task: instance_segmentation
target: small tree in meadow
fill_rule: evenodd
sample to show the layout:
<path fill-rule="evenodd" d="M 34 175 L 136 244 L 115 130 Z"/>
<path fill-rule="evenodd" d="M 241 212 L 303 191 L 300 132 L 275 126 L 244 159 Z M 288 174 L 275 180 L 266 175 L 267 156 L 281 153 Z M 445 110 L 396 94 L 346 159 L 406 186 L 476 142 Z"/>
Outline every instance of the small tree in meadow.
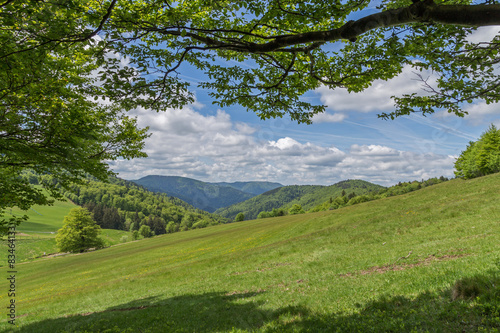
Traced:
<path fill-rule="evenodd" d="M 71 209 L 68 215 L 64 217 L 63 227 L 59 229 L 55 238 L 60 252 L 67 252 L 80 253 L 91 248 L 100 248 L 104 247 L 104 243 L 102 239 L 98 237 L 101 232 L 100 226 L 94 221 L 90 212 L 84 208 L 79 207 Z"/>
<path fill-rule="evenodd" d="M 241 212 L 237 214 L 235 218 L 235 222 L 236 222 L 244 221 L 245 218 L 244 213 Z"/>
<path fill-rule="evenodd" d="M 149 226 L 145 225 L 142 225 L 139 229 L 139 234 L 145 238 L 148 238 L 153 236 L 153 235 Z"/>

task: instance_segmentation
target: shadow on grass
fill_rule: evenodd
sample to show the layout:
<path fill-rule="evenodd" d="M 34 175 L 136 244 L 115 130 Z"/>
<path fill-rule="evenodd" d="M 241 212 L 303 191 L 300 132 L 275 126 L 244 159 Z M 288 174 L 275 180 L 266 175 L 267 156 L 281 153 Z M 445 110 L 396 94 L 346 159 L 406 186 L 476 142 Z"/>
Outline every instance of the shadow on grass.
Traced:
<path fill-rule="evenodd" d="M 187 295 L 164 299 L 154 297 L 146 298 L 108 308 L 104 311 L 41 321 L 22 327 L 19 332 L 214 332 L 260 331 L 265 332 L 500 332 L 500 274 L 495 272 L 490 275 L 483 275 L 461 280 L 451 289 L 436 293 L 427 292 L 411 298 L 400 296 L 386 296 L 362 305 L 357 305 L 357 309 L 348 313 L 336 313 L 318 314 L 305 307 L 293 306 L 269 310 L 259 296 L 263 292 L 225 293 L 214 292 L 197 295 Z M 456 295 L 457 286 L 470 285 L 477 294 L 471 295 L 466 292 Z"/>
<path fill-rule="evenodd" d="M 212 292 L 199 295 L 186 295 L 165 299 L 157 297 L 150 297 L 111 307 L 101 312 L 85 313 L 61 318 L 44 320 L 20 328 L 19 332 L 151 332 L 206 332 L 229 331 L 234 329 L 247 330 L 257 329 L 273 318 L 279 317 L 279 311 L 290 311 L 294 313 L 301 311 L 292 307 L 277 311 L 269 311 L 261 309 L 262 302 L 248 300 L 261 292 L 225 293 Z"/>

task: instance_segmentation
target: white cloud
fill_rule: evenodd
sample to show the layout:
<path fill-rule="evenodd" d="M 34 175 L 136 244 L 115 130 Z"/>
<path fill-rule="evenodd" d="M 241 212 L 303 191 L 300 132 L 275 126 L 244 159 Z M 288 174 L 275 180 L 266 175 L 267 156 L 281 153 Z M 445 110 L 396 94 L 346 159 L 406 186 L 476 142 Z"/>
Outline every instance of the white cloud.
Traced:
<path fill-rule="evenodd" d="M 277 149 L 284 150 L 291 150 L 294 146 L 297 147 L 301 147 L 300 143 L 293 139 L 288 137 L 284 137 L 286 138 L 280 138 L 279 140 L 275 141 L 271 141 L 269 142 L 269 146 L 279 148 Z"/>
<path fill-rule="evenodd" d="M 487 42 L 491 41 L 500 31 L 500 26 L 487 26 L 483 27 L 480 27 L 466 38 L 467 40 L 468 41 L 472 43 Z"/>
<path fill-rule="evenodd" d="M 300 142 L 291 137 L 287 136 L 274 140 L 259 140 L 259 130 L 247 124 L 234 122 L 226 112 L 219 110 L 213 115 L 203 115 L 190 106 L 180 110 L 170 109 L 162 113 L 158 113 L 142 109 L 136 111 L 140 126 L 150 126 L 152 135 L 146 142 L 146 151 L 150 156 L 145 159 L 137 159 L 130 161 L 113 161 L 110 166 L 124 179 L 136 179 L 148 175 L 173 175 L 189 177 L 207 181 L 263 180 L 280 182 L 284 184 L 320 184 L 329 185 L 345 179 L 357 178 L 375 182 L 383 185 L 391 185 L 399 181 L 426 178 L 433 176 L 451 176 L 454 159 L 448 156 L 400 151 L 383 145 L 352 145 L 349 150 L 343 151 L 334 146 L 326 147 L 308 142 Z"/>
<path fill-rule="evenodd" d="M 485 120 L 489 122 L 491 116 L 495 116 L 500 119 L 500 103 L 489 104 L 489 105 L 484 102 L 480 102 L 471 106 L 466 109 L 468 113 L 465 117 L 468 121 L 474 125 L 478 125 L 483 124 Z"/>
<path fill-rule="evenodd" d="M 315 115 L 312 119 L 313 123 L 334 123 L 341 122 L 348 117 L 343 113 L 336 113 L 332 114 L 325 112 L 324 113 L 320 113 Z"/>
<path fill-rule="evenodd" d="M 362 146 L 355 144 L 351 146 L 351 153 L 352 155 L 363 156 L 373 156 L 371 157 L 380 156 L 393 156 L 398 155 L 398 151 L 394 149 L 391 148 L 378 145 L 364 145 Z"/>
<path fill-rule="evenodd" d="M 488 105 L 483 101 L 462 108 L 469 113 L 463 117 L 470 125 L 475 126 L 485 126 L 491 123 L 495 123 L 495 124 L 500 122 L 500 103 L 493 103 Z M 449 119 L 457 116 L 446 111 L 441 111 L 437 113 L 438 117 L 442 119 Z M 475 139 L 474 137 L 469 139 Z"/>
<path fill-rule="evenodd" d="M 372 85 L 361 93 L 350 93 L 344 89 L 340 89 L 330 90 L 326 85 L 319 88 L 315 91 L 320 94 L 320 100 L 330 110 L 338 112 L 371 112 L 375 111 L 380 112 L 394 110 L 394 102 L 391 96 L 400 96 L 407 93 L 419 92 L 425 94 L 423 84 L 416 72 L 424 79 L 428 79 L 431 84 L 435 79 L 430 72 L 420 72 L 407 65 L 402 69 L 402 73 L 396 77 L 388 81 L 378 80 L 374 81 Z"/>
<path fill-rule="evenodd" d="M 419 180 L 443 175 L 449 177 L 453 176 L 452 170 L 454 162 L 456 158 L 452 156 L 448 156 L 433 154 L 425 154 L 410 152 L 399 151 L 388 147 L 376 146 L 372 145 L 368 146 L 361 146 L 353 145 L 349 154 L 338 166 L 344 178 L 359 178 L 368 179 L 373 182 L 385 185 L 393 184 L 398 181 Z"/>

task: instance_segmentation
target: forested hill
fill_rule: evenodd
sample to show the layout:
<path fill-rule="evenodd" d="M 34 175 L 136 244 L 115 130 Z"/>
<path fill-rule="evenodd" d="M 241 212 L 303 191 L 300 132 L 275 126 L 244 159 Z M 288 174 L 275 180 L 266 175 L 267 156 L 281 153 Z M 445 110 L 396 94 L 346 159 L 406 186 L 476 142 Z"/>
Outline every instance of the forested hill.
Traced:
<path fill-rule="evenodd" d="M 209 212 L 213 212 L 222 207 L 226 207 L 244 201 L 269 190 L 283 186 L 279 183 L 261 182 L 247 182 L 225 183 L 209 183 L 189 178 L 173 176 L 160 176 L 150 175 L 137 180 L 132 181 L 152 191 L 164 193 L 178 198 L 198 208 Z"/>
<path fill-rule="evenodd" d="M 64 193 L 67 198 L 79 205 L 87 207 L 94 215 L 95 220 L 104 228 L 123 230 L 137 229 L 144 224 L 149 226 L 157 234 L 161 234 L 209 226 L 227 222 L 227 220 L 218 216 L 196 208 L 177 198 L 161 193 L 156 193 L 149 191 L 138 185 L 122 179 L 111 177 L 108 183 L 90 180 L 85 186 L 73 185 L 72 191 Z"/>
<path fill-rule="evenodd" d="M 263 211 L 269 211 L 280 208 L 287 210 L 295 204 L 300 204 L 305 211 L 323 203 L 326 200 L 342 195 L 343 191 L 345 195 L 357 195 L 384 189 L 384 187 L 361 180 L 345 180 L 330 186 L 312 185 L 293 185 L 277 188 L 240 203 L 224 208 L 219 209 L 214 213 L 233 219 L 238 213 L 242 212 L 247 220 L 257 218 L 258 214 Z"/>

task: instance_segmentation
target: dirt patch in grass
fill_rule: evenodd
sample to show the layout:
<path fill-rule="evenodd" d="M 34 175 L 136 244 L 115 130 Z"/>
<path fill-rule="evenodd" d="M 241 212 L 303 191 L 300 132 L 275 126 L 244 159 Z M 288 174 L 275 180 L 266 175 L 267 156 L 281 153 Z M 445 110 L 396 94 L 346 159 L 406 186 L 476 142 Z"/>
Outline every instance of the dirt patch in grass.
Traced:
<path fill-rule="evenodd" d="M 455 255 L 447 255 L 439 256 L 431 255 L 422 260 L 417 261 L 419 262 L 409 264 L 403 263 L 393 264 L 382 266 L 376 266 L 368 268 L 368 269 L 355 272 L 350 272 L 343 274 L 339 274 L 340 277 L 350 277 L 358 275 L 367 275 L 376 273 L 380 274 L 384 273 L 388 271 L 400 271 L 408 269 L 419 266 L 425 266 L 437 261 L 443 261 L 452 260 L 467 256 L 467 254 L 457 254 Z"/>

